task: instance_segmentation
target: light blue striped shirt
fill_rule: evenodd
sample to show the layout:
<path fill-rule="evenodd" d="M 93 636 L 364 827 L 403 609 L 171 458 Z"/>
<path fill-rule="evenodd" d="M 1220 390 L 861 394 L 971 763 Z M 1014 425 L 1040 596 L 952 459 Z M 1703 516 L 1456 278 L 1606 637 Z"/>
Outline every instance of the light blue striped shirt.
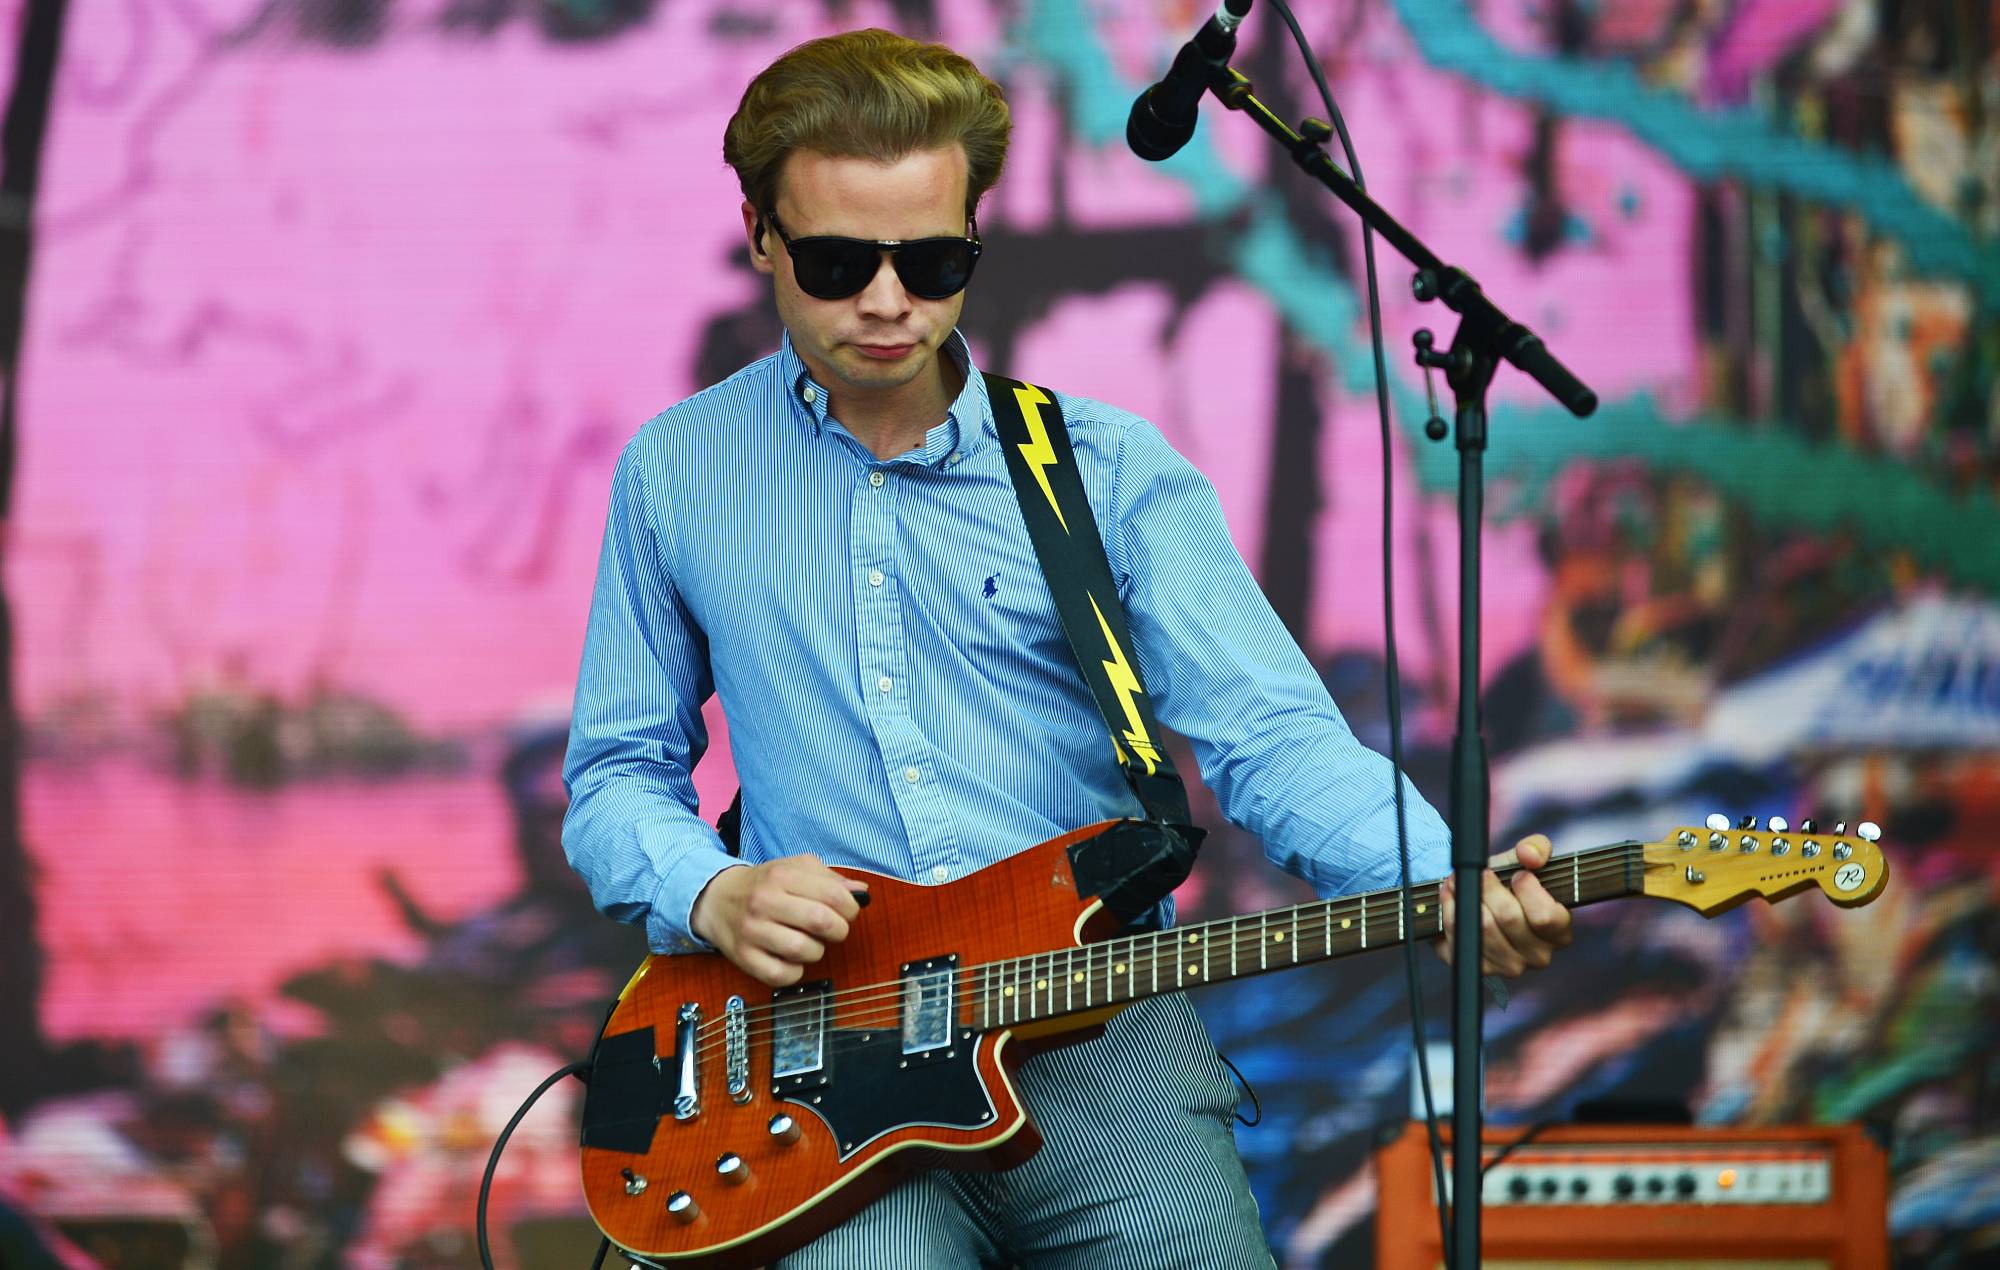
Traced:
<path fill-rule="evenodd" d="M 965 386 L 921 448 L 881 461 L 839 423 L 787 337 L 780 350 L 651 419 L 624 449 L 616 466 L 566 758 L 565 850 L 605 914 L 645 925 L 655 951 L 691 950 L 690 909 L 708 881 L 735 862 L 697 812 L 691 772 L 707 746 L 702 704 L 719 694 L 744 795 L 742 853 L 750 863 L 803 852 L 915 881 L 946 883 L 1081 824 L 1137 812 L 1102 719 L 1065 640 L 1015 500 L 984 384 L 957 333 L 945 348 L 966 371 Z M 1357 742 L 1232 544 L 1212 485 L 1145 420 L 1091 399 L 1057 395 L 1128 616 L 1141 673 L 1161 721 L 1187 738 L 1225 817 L 1260 837 L 1271 860 L 1330 895 L 1395 884 L 1397 871 L 1389 763 Z M 1446 873 L 1449 833 L 1436 813 L 1407 785 L 1413 879 Z"/>

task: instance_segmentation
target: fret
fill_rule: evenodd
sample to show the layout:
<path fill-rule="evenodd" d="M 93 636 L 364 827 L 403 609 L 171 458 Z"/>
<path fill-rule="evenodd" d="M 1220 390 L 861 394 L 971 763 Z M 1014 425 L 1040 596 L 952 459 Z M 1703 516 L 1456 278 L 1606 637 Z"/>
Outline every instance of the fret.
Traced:
<path fill-rule="evenodd" d="M 1573 903 L 1581 903 L 1580 882 L 1580 872 L 1578 867 L 1579 855 L 1574 853 L 1569 858 L 1572 876 Z"/>
<path fill-rule="evenodd" d="M 1064 1013 L 1071 1013 L 1075 1011 L 1074 998 L 1074 988 L 1077 975 L 1074 968 L 1074 953 L 1069 953 L 1064 956 L 1064 972 L 1065 1002 Z"/>
<path fill-rule="evenodd" d="M 1229 973 L 1232 979 L 1238 976 L 1238 957 L 1239 931 L 1240 922 L 1236 920 L 1230 920 L 1227 924 L 1229 931 L 1230 966 Z"/>
<path fill-rule="evenodd" d="M 1328 957 L 1332 956 L 1334 951 L 1332 940 L 1332 904 L 1323 902 L 1321 908 L 1323 920 L 1323 954 Z"/>
<path fill-rule="evenodd" d="M 1366 950 L 1368 946 L 1368 897 L 1365 893 L 1360 896 L 1360 948 Z"/>
<path fill-rule="evenodd" d="M 1259 922 L 1259 932 L 1258 937 L 1260 970 L 1268 969 L 1268 941 L 1266 937 L 1267 916 L 1261 912 L 1258 916 Z"/>
<path fill-rule="evenodd" d="M 1295 906 L 1292 910 L 1292 928 L 1291 932 L 1292 952 L 1292 961 L 1295 966 L 1299 961 L 1298 932 L 1299 909 Z"/>
<path fill-rule="evenodd" d="M 1408 937 L 1405 927 L 1406 915 L 1406 907 L 1399 892 L 1396 905 L 1397 927 L 1397 942 L 1405 942 Z"/>
<path fill-rule="evenodd" d="M 1156 995 L 1159 991 L 1159 939 L 1156 933 L 1150 940 L 1152 945 L 1150 952 L 1152 991 Z"/>

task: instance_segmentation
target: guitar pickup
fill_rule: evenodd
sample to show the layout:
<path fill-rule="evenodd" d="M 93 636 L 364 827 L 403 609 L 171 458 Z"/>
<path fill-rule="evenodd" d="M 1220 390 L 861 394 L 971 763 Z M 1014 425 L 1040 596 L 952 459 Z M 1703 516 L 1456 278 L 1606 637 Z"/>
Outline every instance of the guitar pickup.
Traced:
<path fill-rule="evenodd" d="M 903 964 L 901 1044 L 902 1066 L 953 1055 L 958 1044 L 971 1042 L 972 1032 L 957 1027 L 958 954 L 952 954 Z"/>
<path fill-rule="evenodd" d="M 832 986 L 830 980 L 818 980 L 777 990 L 773 995 L 773 1090 L 779 1096 L 822 1087 L 828 1082 L 825 1064 L 828 1005 Z"/>

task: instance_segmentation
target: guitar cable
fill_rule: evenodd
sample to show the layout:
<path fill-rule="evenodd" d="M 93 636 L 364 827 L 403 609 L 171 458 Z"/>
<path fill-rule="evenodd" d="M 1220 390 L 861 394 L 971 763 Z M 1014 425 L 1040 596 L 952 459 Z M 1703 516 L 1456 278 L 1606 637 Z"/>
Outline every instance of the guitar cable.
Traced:
<path fill-rule="evenodd" d="M 1415 928 L 1404 788 L 1400 674 L 1394 615 L 1392 428 L 1387 390 L 1383 330 L 1372 229 L 1363 221 L 1362 238 L 1382 460 L 1382 558 L 1384 633 L 1384 674 L 1399 865 L 1400 897 L 1406 930 Z M 1427 1055 L 1425 1017 L 1415 941 L 1404 940 L 1403 947 L 1412 1036 L 1437 1196 L 1447 1195 L 1443 1153 Z M 1270 0 L 1293 37 L 1341 143 L 1354 184 L 1365 192 L 1366 184 L 1351 138 L 1319 61 L 1286 0 Z M 1453 1247 L 1445 1203 L 1437 1206 L 1442 1250 L 1449 1270 Z"/>
<path fill-rule="evenodd" d="M 568 1063 L 543 1080 L 518 1108 L 496 1139 L 482 1178 L 476 1205 L 475 1228 L 480 1263 L 484 1270 L 494 1270 L 487 1228 L 487 1216 L 490 1191 L 501 1155 L 512 1134 L 535 1103 L 550 1089 L 566 1077 L 574 1076 L 588 1086 L 592 1060 Z M 611 1245 L 610 1238 L 603 1237 L 589 1270 L 600 1270 Z"/>

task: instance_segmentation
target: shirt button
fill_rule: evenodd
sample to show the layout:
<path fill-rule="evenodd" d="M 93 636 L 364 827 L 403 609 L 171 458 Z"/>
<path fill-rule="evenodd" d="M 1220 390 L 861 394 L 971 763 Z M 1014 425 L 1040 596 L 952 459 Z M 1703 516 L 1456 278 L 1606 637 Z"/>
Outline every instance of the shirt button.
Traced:
<path fill-rule="evenodd" d="M 893 682 L 891 678 L 887 676 L 883 676 L 878 679 L 877 686 L 880 692 L 884 694 L 891 693 L 893 686 Z"/>
<path fill-rule="evenodd" d="M 936 865 L 931 871 L 931 875 L 934 881 L 941 883 L 947 881 L 950 875 L 949 869 L 945 866 L 941 865 Z"/>
<path fill-rule="evenodd" d="M 921 778 L 921 774 L 918 768 L 914 766 L 909 766 L 904 769 L 903 775 L 907 783 L 914 785 L 918 783 Z"/>
<path fill-rule="evenodd" d="M 869 473 L 869 482 L 871 486 L 878 488 L 882 487 L 885 481 L 884 475 L 880 470 Z"/>
<path fill-rule="evenodd" d="M 816 388 L 809 384 L 802 390 L 802 398 L 808 404 L 812 404 L 816 402 L 818 395 Z"/>
<path fill-rule="evenodd" d="M 878 588 L 882 586 L 885 580 L 885 575 L 880 569 L 870 570 L 868 577 L 869 586 Z"/>

